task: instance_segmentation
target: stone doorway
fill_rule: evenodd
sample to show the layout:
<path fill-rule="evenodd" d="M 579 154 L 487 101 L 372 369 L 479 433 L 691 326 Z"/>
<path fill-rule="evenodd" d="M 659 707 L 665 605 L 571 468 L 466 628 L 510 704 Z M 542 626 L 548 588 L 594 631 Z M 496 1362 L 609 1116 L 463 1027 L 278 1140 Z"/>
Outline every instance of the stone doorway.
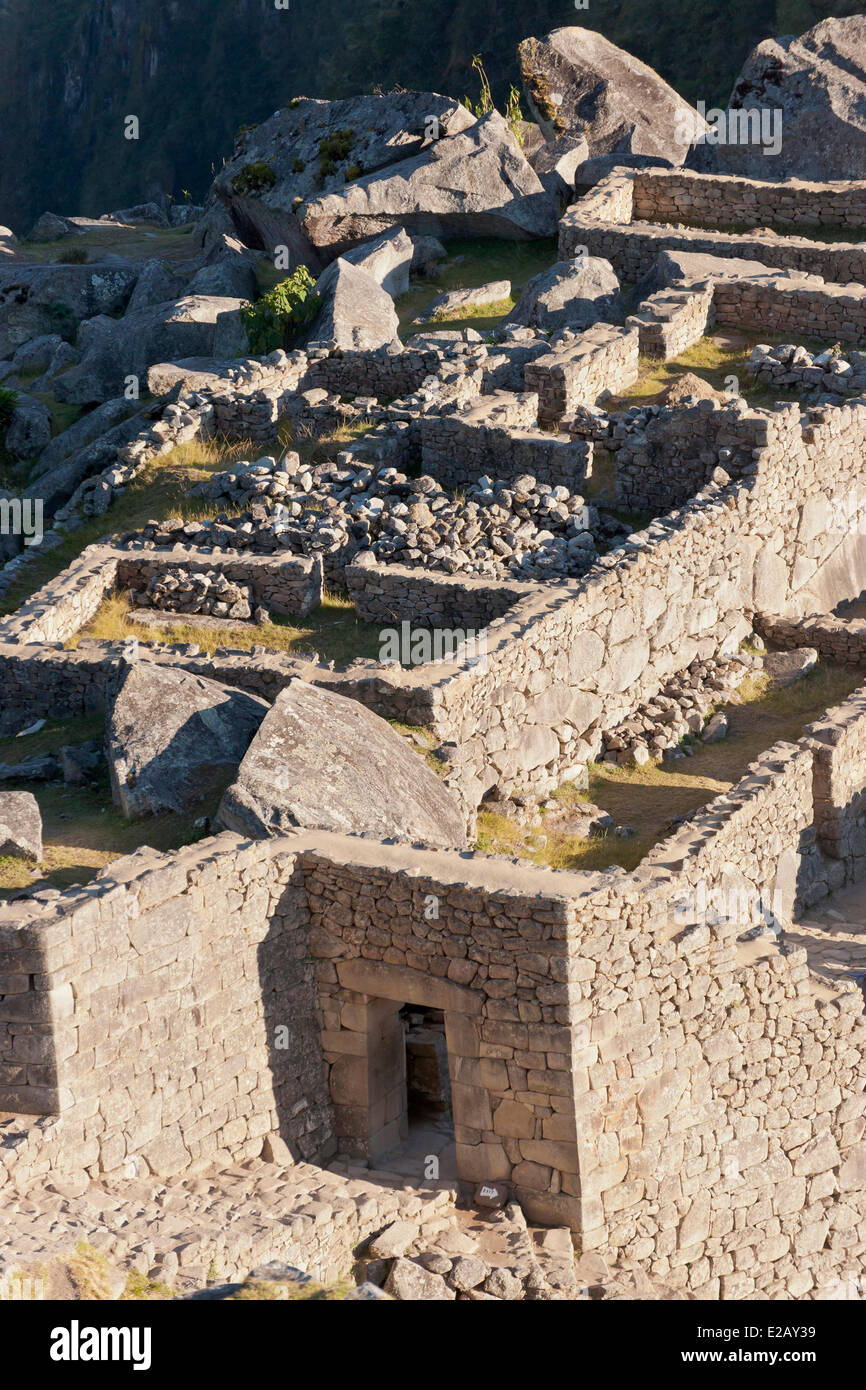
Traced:
<path fill-rule="evenodd" d="M 468 1112 L 475 1089 L 459 1074 L 478 1047 L 475 1019 L 482 1001 L 468 990 L 413 970 L 365 961 L 349 961 L 338 965 L 340 1032 L 326 1034 L 326 1056 L 330 1063 L 330 1088 L 340 1149 L 367 1160 L 371 1167 L 397 1171 L 418 1184 L 426 1180 L 456 1181 L 458 1173 L 455 1133 L 461 1122 L 465 1127 L 473 1119 Z"/>

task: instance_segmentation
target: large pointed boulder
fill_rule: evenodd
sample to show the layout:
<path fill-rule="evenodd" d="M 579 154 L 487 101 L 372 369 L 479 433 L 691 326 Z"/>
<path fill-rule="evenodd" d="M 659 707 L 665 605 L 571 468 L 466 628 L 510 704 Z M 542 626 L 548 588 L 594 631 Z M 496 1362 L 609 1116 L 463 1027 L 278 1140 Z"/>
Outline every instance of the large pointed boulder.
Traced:
<path fill-rule="evenodd" d="M 184 812 L 217 795 L 229 785 L 269 707 L 268 702 L 236 688 L 180 670 L 137 659 L 124 668 L 107 724 L 107 753 L 114 800 L 128 818 L 165 812 Z"/>
<path fill-rule="evenodd" d="M 794 178 L 817 181 L 866 179 L 866 15 L 825 19 L 798 38 L 767 39 L 759 44 L 747 59 L 733 89 L 724 121 L 710 121 L 711 130 L 688 158 L 695 167 L 726 172 L 764 181 Z"/>
<path fill-rule="evenodd" d="M 593 30 L 575 26 L 556 29 L 543 38 L 526 38 L 518 47 L 523 83 L 531 113 L 550 141 L 567 133 L 585 136 L 591 157 L 620 151 L 658 156 L 682 165 L 689 145 L 677 137 L 685 119 L 693 123 L 690 128 L 700 132 L 705 127 L 701 118 L 655 71 Z"/>
<path fill-rule="evenodd" d="M 322 300 L 322 305 L 305 338 L 306 343 L 349 351 L 369 351 L 384 347 L 397 339 L 399 321 L 392 297 L 367 270 L 339 257 L 322 273 L 316 284 L 316 292 Z"/>
<path fill-rule="evenodd" d="M 619 281 L 609 261 L 599 257 L 586 256 L 558 263 L 529 280 L 517 305 L 505 322 L 550 331 L 562 328 L 584 329 L 600 321 L 623 322 L 624 310 Z"/>
<path fill-rule="evenodd" d="M 317 828 L 340 833 L 423 842 L 439 847 L 466 847 L 465 816 L 455 795 L 386 721 L 356 701 L 295 679 L 280 693 L 249 748 L 236 779 L 223 798 L 219 812 L 220 824 L 239 833 L 261 837 Z"/>

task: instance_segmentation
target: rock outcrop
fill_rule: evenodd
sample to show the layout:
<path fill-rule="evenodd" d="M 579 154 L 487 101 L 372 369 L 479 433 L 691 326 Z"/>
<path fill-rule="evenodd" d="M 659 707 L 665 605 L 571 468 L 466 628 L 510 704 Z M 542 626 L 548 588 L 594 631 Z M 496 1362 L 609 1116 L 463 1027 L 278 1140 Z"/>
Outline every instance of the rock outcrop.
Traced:
<path fill-rule="evenodd" d="M 473 116 L 455 100 L 432 92 L 401 92 L 328 101 L 299 97 L 262 124 L 240 135 L 233 156 L 216 178 L 212 191 L 227 209 L 236 230 L 246 244 L 269 250 L 280 244 L 289 247 L 294 263 L 303 262 L 318 270 L 329 257 L 318 259 L 295 214 L 306 202 L 351 185 L 351 181 L 387 169 L 473 124 Z"/>
<path fill-rule="evenodd" d="M 411 235 L 456 236 L 495 236 L 519 241 L 554 234 L 558 210 L 556 201 L 546 190 L 522 152 L 505 119 L 494 110 L 458 134 L 439 139 L 421 153 L 387 169 L 364 176 L 334 192 L 306 201 L 297 212 L 308 240 L 328 258 L 363 239 L 402 225 Z"/>
<path fill-rule="evenodd" d="M 549 140 L 567 133 L 586 137 L 591 156 L 622 152 L 660 156 L 676 164 L 682 163 L 689 147 L 677 140 L 677 123 L 689 115 L 698 129 L 703 130 L 701 118 L 655 71 L 598 33 L 582 27 L 565 27 L 554 30 L 543 39 L 528 38 L 518 46 L 524 87 L 531 112 Z"/>
<path fill-rule="evenodd" d="M 241 764 L 237 779 L 224 796 L 218 813 L 221 825 L 241 833 L 259 837 L 312 828 L 407 841 L 422 841 L 438 847 L 466 847 L 465 818 L 455 796 L 386 721 L 356 701 L 295 680 L 278 695 Z"/>
<path fill-rule="evenodd" d="M 114 801 L 128 818 L 173 811 L 183 812 L 216 795 L 230 783 L 269 707 L 264 700 L 219 682 L 138 660 L 125 667 L 107 724 L 107 753 Z"/>
<path fill-rule="evenodd" d="M 125 307 L 138 277 L 138 267 L 131 264 L 109 263 L 88 265 L 8 265 L 0 269 L 0 359 L 11 356 L 20 345 L 36 337 L 54 333 L 71 333 L 83 320 L 99 314 L 112 314 Z"/>
<path fill-rule="evenodd" d="M 755 113 L 749 120 L 777 119 L 780 138 L 778 152 L 767 155 L 768 141 L 732 142 L 729 128 L 725 143 L 699 145 L 688 161 L 694 163 L 696 154 L 705 157 L 700 166 L 762 180 L 797 178 L 812 180 L 845 180 L 866 178 L 866 15 L 826 19 L 798 38 L 766 39 L 750 54 L 734 86 L 729 103 L 730 112 Z"/>
<path fill-rule="evenodd" d="M 149 367 L 154 363 L 197 356 L 236 357 L 248 350 L 248 340 L 240 317 L 241 299 L 193 294 L 170 304 L 155 305 L 127 315 L 120 321 L 105 319 L 90 324 L 82 360 L 55 382 L 55 396 L 60 401 L 85 405 L 103 401 L 124 392 L 126 376 L 135 375 L 144 383 Z"/>
<path fill-rule="evenodd" d="M 623 321 L 624 310 L 619 281 L 609 261 L 599 257 L 585 256 L 572 260 L 560 261 L 531 279 L 527 284 L 516 307 L 508 317 L 505 323 L 551 331 L 565 327 L 582 329 L 601 321 L 614 323 Z"/>
<path fill-rule="evenodd" d="M 398 228 L 345 252 L 344 259 L 368 273 L 393 298 L 407 292 L 409 287 L 409 275 L 415 259 L 415 246 L 412 240 L 402 228 Z"/>

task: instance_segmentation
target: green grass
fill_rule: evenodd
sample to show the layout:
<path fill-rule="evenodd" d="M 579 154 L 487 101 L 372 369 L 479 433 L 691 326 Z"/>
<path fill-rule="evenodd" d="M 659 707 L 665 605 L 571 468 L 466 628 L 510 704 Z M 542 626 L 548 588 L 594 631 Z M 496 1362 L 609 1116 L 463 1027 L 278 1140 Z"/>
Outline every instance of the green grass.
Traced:
<path fill-rule="evenodd" d="M 92 620 L 66 644 L 74 648 L 82 638 L 116 641 L 136 635 L 143 642 L 195 643 L 206 653 L 213 654 L 219 646 L 249 650 L 259 645 L 270 651 L 300 656 L 315 652 L 322 661 L 333 661 L 340 667 L 359 657 L 378 660 L 381 646 L 381 625 L 360 621 L 351 600 L 328 591 L 321 606 L 303 618 L 274 615 L 270 622 L 261 626 L 241 624 L 231 628 L 210 629 L 192 622 L 170 622 L 159 628 L 135 621 L 135 614 L 126 595 L 115 595 L 105 600 Z"/>
<path fill-rule="evenodd" d="M 193 225 L 176 228 L 162 228 L 145 224 L 127 228 L 114 224 L 107 224 L 103 227 L 87 228 L 80 234 L 50 242 L 31 243 L 22 240 L 17 247 L 17 259 L 31 263 L 61 263 L 60 258 L 74 246 L 88 249 L 90 263 L 97 263 L 105 253 L 113 253 L 136 259 L 155 257 L 172 261 L 181 261 L 193 258 L 197 252 L 191 238 Z"/>
<path fill-rule="evenodd" d="M 601 839 L 586 839 L 556 831 L 556 812 L 543 813 L 543 825 L 530 829 L 496 812 L 485 810 L 479 814 L 477 847 L 481 852 L 517 855 L 549 868 L 598 871 L 616 863 L 631 871 L 673 828 L 674 817 L 691 814 L 744 778 L 747 767 L 778 741 L 797 741 L 805 727 L 863 683 L 863 673 L 819 663 L 813 671 L 792 685 L 778 690 L 763 675 L 747 677 L 738 691 L 742 702 L 724 706 L 730 723 L 728 737 L 708 746 L 694 741 L 694 757 L 671 764 L 649 763 L 638 769 L 603 763 L 589 766 L 589 788 L 582 792 L 567 784 L 554 795 L 560 809 L 566 811 L 588 800 L 609 813 L 619 825 L 630 825 L 638 832 L 635 839 L 620 839 L 611 834 Z M 545 845 L 533 840 L 538 834 L 548 837 Z"/>
<path fill-rule="evenodd" d="M 0 783 L 0 790 L 22 790 L 31 792 L 38 802 L 43 822 L 43 861 L 36 876 L 30 863 L 13 857 L 0 858 L 0 899 L 33 882 L 39 876 L 60 889 L 89 881 L 103 866 L 145 844 L 163 852 L 201 839 L 202 832 L 193 825 L 198 818 L 215 813 L 218 798 L 203 803 L 185 815 L 170 813 L 128 822 L 113 804 L 107 767 L 104 763 L 92 785 L 77 787 L 63 784 L 11 780 Z M 77 744 L 104 736 L 104 716 L 93 715 L 48 723 L 39 733 L 0 741 L 0 761 L 13 764 L 35 755 L 56 752 L 65 744 Z"/>
<path fill-rule="evenodd" d="M 435 316 L 426 324 L 419 325 L 420 331 L 426 326 L 438 328 L 462 323 L 471 325 L 480 331 L 493 327 L 515 307 L 518 300 L 512 295 L 501 300 L 471 305 Z"/>
<path fill-rule="evenodd" d="M 472 327 L 481 332 L 489 331 L 512 308 L 525 284 L 534 276 L 550 267 L 557 259 L 557 245 L 555 239 L 513 242 L 490 238 L 448 240 L 445 244 L 449 257 L 442 264 L 442 274 L 438 278 L 420 281 L 396 301 L 402 339 L 420 331 L 450 327 Z M 471 288 L 502 279 L 511 280 L 512 297 L 498 305 L 482 305 L 427 325 L 419 325 L 414 322 L 434 296 L 451 290 Z"/>
<path fill-rule="evenodd" d="M 639 377 L 634 384 L 607 403 L 605 408 L 611 411 L 654 402 L 658 395 L 687 372 L 693 373 L 706 381 L 717 390 L 724 391 L 727 376 L 737 376 L 740 396 L 753 405 L 766 406 L 777 400 L 801 400 L 802 393 L 756 381 L 748 360 L 754 347 L 760 343 L 775 345 L 792 341 L 791 335 L 770 335 L 718 324 L 713 331 L 703 337 L 676 358 L 668 361 L 641 356 L 639 363 Z M 797 342 L 812 351 L 822 351 L 829 343 L 811 339 L 804 339 L 797 335 Z"/>

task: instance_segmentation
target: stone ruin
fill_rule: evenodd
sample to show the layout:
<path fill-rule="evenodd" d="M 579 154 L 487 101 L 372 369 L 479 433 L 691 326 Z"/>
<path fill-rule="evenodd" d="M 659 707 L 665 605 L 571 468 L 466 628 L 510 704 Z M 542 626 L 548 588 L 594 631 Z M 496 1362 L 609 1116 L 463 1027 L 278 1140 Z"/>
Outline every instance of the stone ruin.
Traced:
<path fill-rule="evenodd" d="M 148 1268 L 196 1277 L 217 1254 L 229 1273 L 277 1256 L 335 1277 L 365 1240 L 368 1277 L 409 1298 L 575 1296 L 573 1262 L 552 1239 L 545 1257 L 525 1223 L 568 1230 L 585 1256 L 693 1298 L 813 1298 L 866 1272 L 866 1028 L 861 974 L 849 968 L 827 986 L 800 918 L 865 872 L 866 693 L 862 687 L 795 740 L 770 747 L 741 778 L 649 851 L 636 870 L 556 871 L 413 838 L 296 817 L 250 834 L 227 815 L 214 834 L 169 854 L 141 848 L 78 889 L 35 889 L 0 908 L 0 1142 L 0 1189 L 9 1201 L 49 1173 L 71 1205 L 99 1183 L 121 1209 L 155 1180 L 195 1204 L 187 1185 L 210 1164 L 231 1184 L 262 1184 L 276 1163 L 293 1194 L 280 1235 L 256 1228 L 237 1241 L 204 1209 L 195 1241 L 158 1243 L 132 1224 L 123 1252 Z M 584 775 L 588 763 L 682 756 L 683 733 L 711 735 L 706 716 L 755 664 L 741 643 L 813 650 L 854 668 L 866 664 L 866 623 L 833 612 L 866 588 L 860 520 L 866 507 L 866 401 L 858 397 L 764 409 L 739 397 L 609 413 L 607 403 L 637 378 L 639 352 L 672 361 L 717 322 L 858 342 L 866 325 L 858 245 L 714 230 L 739 223 L 862 224 L 866 183 L 765 185 L 681 170 L 616 168 L 561 218 L 559 257 L 602 256 L 626 279 L 656 274 L 659 255 L 687 256 L 625 321 L 552 336 L 522 326 L 484 343 L 469 331 L 386 350 L 277 353 L 216 380 L 175 372 L 176 397 L 59 516 L 104 511 L 150 459 L 200 435 L 230 430 L 256 444 L 285 419 L 323 428 L 360 415 L 374 426 L 331 463 L 305 470 L 291 454 L 233 466 L 207 484 L 210 497 L 243 508 L 209 523 L 163 522 L 98 543 L 0 624 L 0 732 L 111 707 L 119 671 L 149 668 L 163 681 L 218 682 L 268 710 L 346 701 L 370 724 L 387 719 L 423 730 L 468 836 L 479 805 L 516 796 L 531 804 Z M 340 583 L 364 621 L 477 629 L 485 640 L 415 666 L 362 660 L 346 668 L 263 650 L 73 641 L 109 595 L 129 591 L 166 610 L 243 619 L 258 607 L 302 617 L 320 605 L 325 581 Z M 408 1133 L 406 1014 L 433 1022 L 410 1048 L 415 1088 L 441 1100 L 445 1056 L 457 1154 L 454 1178 L 400 1183 L 387 1164 Z M 474 1267 L 442 1215 L 486 1186 L 497 1191 L 523 1255 Z M 600 451 L 615 455 L 617 507 L 648 520 L 632 531 L 582 493 Z M 759 905 L 755 926 L 734 904 Z"/>

